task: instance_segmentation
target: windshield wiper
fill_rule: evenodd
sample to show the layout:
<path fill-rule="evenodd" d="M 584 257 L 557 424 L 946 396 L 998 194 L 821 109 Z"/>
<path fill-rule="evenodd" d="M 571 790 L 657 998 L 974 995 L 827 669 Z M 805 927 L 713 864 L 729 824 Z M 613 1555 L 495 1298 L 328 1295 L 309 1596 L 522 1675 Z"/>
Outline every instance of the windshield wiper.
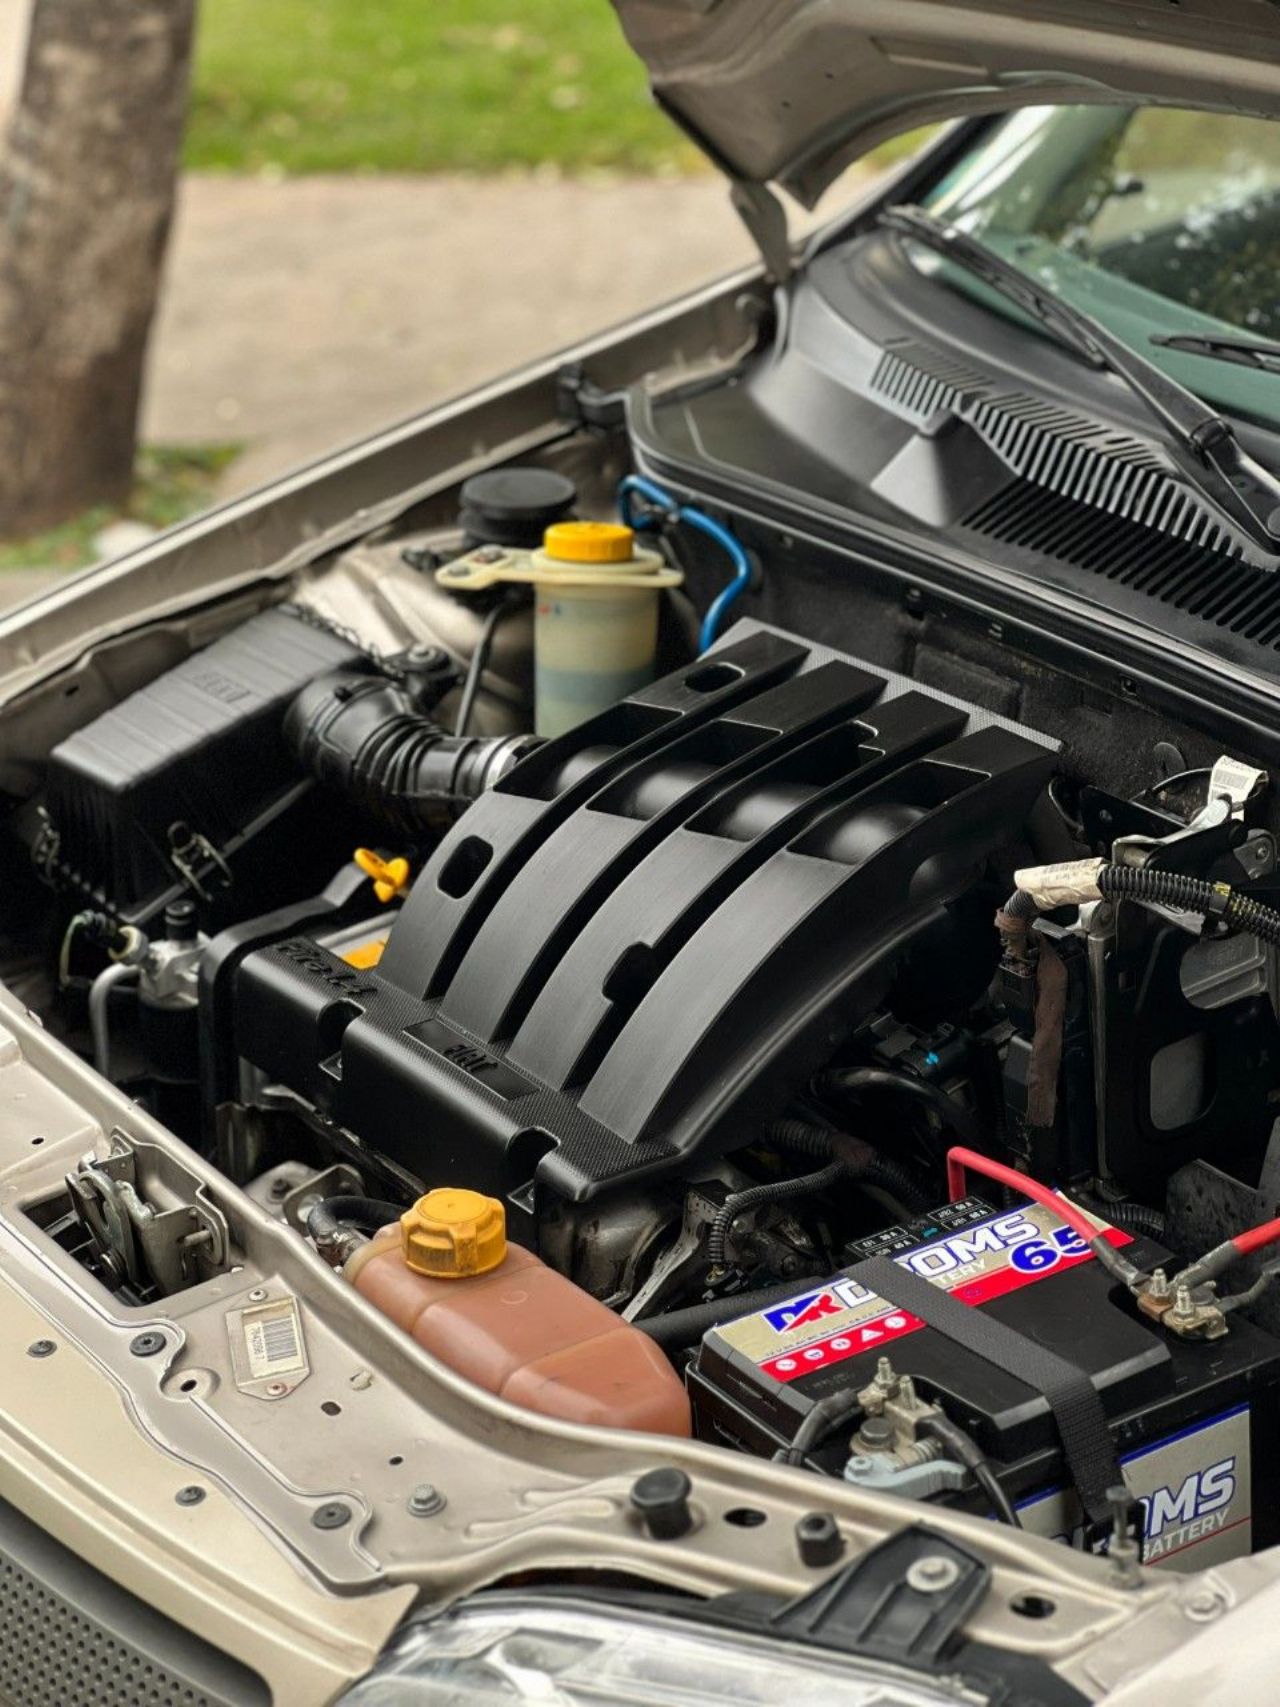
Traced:
<path fill-rule="evenodd" d="M 916 206 L 896 206 L 880 210 L 875 223 L 912 238 L 975 277 L 1023 310 L 1090 365 L 1117 375 L 1158 420 L 1172 441 L 1178 466 L 1191 484 L 1228 516 L 1256 544 L 1272 555 L 1280 551 L 1280 482 L 1242 449 L 1231 423 L 1108 330 L 1099 320 L 1063 300 L 981 241 Z"/>
<path fill-rule="evenodd" d="M 1183 352 L 1273 372 L 1280 373 L 1280 343 L 1229 334 L 1197 333 L 1174 333 L 1170 334 L 1153 334 L 1150 340 L 1153 344 Z"/>

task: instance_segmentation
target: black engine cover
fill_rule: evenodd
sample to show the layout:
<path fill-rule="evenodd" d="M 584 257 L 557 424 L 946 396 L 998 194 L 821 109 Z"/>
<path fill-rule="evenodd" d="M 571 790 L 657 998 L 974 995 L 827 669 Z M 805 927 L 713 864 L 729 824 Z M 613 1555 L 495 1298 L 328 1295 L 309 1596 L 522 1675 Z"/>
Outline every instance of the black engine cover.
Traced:
<path fill-rule="evenodd" d="M 739 623 L 719 649 L 536 751 L 466 812 L 417 878 L 375 972 L 358 972 L 311 941 L 292 938 L 248 955 L 236 973 L 232 1000 L 238 1052 L 426 1182 L 467 1184 L 510 1198 L 532 1181 L 578 1201 L 630 1178 L 681 1170 L 693 1154 L 738 1147 L 785 1104 L 886 988 L 905 951 L 979 880 L 988 857 L 1013 843 L 1054 762 L 1054 742 L 898 676 L 754 623 Z"/>

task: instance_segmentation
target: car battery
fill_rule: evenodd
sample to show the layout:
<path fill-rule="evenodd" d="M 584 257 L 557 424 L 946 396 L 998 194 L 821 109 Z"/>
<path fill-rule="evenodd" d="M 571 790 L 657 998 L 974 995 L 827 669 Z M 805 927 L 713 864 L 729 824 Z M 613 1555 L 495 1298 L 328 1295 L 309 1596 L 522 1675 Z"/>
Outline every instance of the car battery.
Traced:
<path fill-rule="evenodd" d="M 856 1394 L 871 1383 L 882 1356 L 976 1441 L 1031 1532 L 1081 1545 L 1103 1545 L 1102 1537 L 1087 1534 L 1048 1400 L 1011 1371 L 985 1360 L 870 1290 L 856 1278 L 856 1263 L 882 1255 L 1085 1371 L 1099 1393 L 1125 1481 L 1142 1508 L 1145 1562 L 1196 1570 L 1280 1540 L 1276 1430 L 1280 1415 L 1280 1342 L 1236 1315 L 1226 1336 L 1210 1341 L 1181 1340 L 1140 1315 L 1128 1294 L 1107 1275 L 1083 1240 L 1045 1205 L 1030 1202 L 1002 1210 L 971 1196 L 908 1225 L 894 1226 L 848 1247 L 849 1268 L 821 1286 L 725 1323 L 707 1332 L 688 1375 L 698 1436 L 765 1456 L 789 1445 L 812 1406 L 833 1394 Z M 807 1466 L 840 1475 L 849 1461 L 853 1421 L 808 1454 Z M 1161 1247 L 1110 1228 L 1106 1236 L 1142 1267 L 1179 1266 Z M 929 1497 L 977 1511 L 990 1510 L 976 1489 L 933 1492 Z"/>

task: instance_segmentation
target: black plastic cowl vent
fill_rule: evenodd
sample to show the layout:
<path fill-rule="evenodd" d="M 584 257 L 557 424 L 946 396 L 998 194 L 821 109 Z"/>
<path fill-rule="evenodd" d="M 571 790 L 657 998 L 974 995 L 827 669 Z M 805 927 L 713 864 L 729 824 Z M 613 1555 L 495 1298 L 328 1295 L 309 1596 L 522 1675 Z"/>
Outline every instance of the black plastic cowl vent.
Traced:
<path fill-rule="evenodd" d="M 887 348 L 872 375 L 871 388 L 884 405 L 922 430 L 944 412 L 964 421 L 1020 480 L 1035 488 L 1041 500 L 1046 492 L 1086 507 L 1109 519 L 1133 521 L 1148 530 L 1226 558 L 1244 558 L 1244 547 L 1206 504 L 1173 474 L 1151 446 L 1086 415 L 1019 391 L 1002 389 L 994 379 L 922 345 L 911 343 Z"/>
<path fill-rule="evenodd" d="M 1008 486 L 965 519 L 964 529 L 1019 551 L 1065 563 L 1264 648 L 1280 652 L 1280 581 L 1275 573 L 1209 547 L 1194 544 L 1019 481 Z"/>

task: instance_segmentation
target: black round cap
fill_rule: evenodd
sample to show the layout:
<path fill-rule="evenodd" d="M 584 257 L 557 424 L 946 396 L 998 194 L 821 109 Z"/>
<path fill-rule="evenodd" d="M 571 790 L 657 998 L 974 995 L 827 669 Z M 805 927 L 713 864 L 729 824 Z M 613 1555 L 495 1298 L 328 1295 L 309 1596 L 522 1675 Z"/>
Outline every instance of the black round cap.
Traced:
<path fill-rule="evenodd" d="M 660 1468 L 646 1472 L 637 1479 L 630 1491 L 631 1507 L 641 1518 L 651 1536 L 660 1540 L 674 1540 L 684 1535 L 693 1526 L 688 1500 L 692 1485 L 686 1473 L 676 1468 Z"/>
<path fill-rule="evenodd" d="M 461 488 L 459 522 L 470 544 L 494 544 L 531 550 L 541 545 L 544 529 L 567 516 L 577 500 L 575 483 L 557 472 L 536 467 L 514 467 L 488 471 L 468 479 Z"/>

